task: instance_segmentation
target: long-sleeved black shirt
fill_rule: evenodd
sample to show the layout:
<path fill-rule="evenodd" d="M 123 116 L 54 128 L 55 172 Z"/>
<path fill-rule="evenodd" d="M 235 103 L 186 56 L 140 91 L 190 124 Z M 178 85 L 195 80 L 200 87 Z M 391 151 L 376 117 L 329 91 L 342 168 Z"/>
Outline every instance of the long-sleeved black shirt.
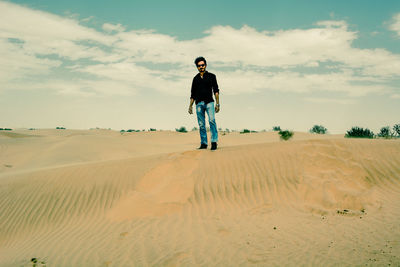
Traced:
<path fill-rule="evenodd" d="M 213 93 L 219 93 L 219 89 L 216 78 L 216 75 L 207 71 L 203 74 L 203 78 L 202 79 L 199 72 L 193 79 L 191 90 L 191 98 L 195 100 L 196 104 L 204 100 L 205 104 L 215 101 L 213 99 Z"/>

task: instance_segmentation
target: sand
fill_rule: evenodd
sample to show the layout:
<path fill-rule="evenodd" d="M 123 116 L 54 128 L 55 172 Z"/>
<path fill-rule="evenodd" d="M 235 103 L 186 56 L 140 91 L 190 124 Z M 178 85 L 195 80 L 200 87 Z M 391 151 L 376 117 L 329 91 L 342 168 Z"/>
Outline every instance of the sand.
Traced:
<path fill-rule="evenodd" d="M 281 142 L 276 132 L 220 135 L 219 149 L 215 151 L 194 149 L 199 145 L 198 132 L 180 133 L 168 131 L 131 133 L 122 134 L 109 130 L 16 130 L 11 132 L 0 132 L 0 266 L 33 266 L 31 259 L 37 258 L 39 266 L 400 266 L 400 139 L 384 140 L 347 139 L 340 135 L 317 135 L 296 132 L 293 139 Z"/>

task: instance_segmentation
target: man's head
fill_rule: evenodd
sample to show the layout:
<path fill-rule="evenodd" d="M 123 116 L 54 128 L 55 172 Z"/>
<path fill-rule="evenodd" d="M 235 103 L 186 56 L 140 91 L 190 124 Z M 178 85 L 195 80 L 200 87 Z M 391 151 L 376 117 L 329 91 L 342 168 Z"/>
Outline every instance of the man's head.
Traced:
<path fill-rule="evenodd" d="M 200 73 L 204 73 L 207 65 L 206 60 L 204 57 L 197 57 L 194 62 L 197 68 Z"/>

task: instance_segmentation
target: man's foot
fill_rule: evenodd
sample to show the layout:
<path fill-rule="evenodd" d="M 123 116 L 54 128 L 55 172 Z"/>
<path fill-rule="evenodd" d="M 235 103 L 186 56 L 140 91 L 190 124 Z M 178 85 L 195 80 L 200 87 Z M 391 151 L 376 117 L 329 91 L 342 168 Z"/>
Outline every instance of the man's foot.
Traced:
<path fill-rule="evenodd" d="M 216 150 L 217 148 L 217 143 L 216 142 L 212 142 L 211 145 L 211 150 Z"/>
<path fill-rule="evenodd" d="M 201 144 L 199 148 L 197 149 L 207 149 L 207 144 Z"/>

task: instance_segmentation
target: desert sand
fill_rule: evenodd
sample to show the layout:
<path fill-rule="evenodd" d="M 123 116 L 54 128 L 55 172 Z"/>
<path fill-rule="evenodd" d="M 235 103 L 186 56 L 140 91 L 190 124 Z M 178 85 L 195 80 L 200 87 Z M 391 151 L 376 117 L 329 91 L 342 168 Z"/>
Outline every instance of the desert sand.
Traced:
<path fill-rule="evenodd" d="M 215 151 L 194 149 L 199 145 L 198 132 L 181 133 L 169 131 L 121 133 L 110 130 L 41 130 L 0 131 L 0 266 L 33 266 L 32 257 L 38 260 L 37 266 L 371 266 L 400 266 L 400 139 L 384 140 L 347 139 L 340 135 L 318 135 L 297 132 L 290 141 L 280 141 L 277 132 L 242 134 L 236 133 L 220 134 L 219 149 Z"/>

